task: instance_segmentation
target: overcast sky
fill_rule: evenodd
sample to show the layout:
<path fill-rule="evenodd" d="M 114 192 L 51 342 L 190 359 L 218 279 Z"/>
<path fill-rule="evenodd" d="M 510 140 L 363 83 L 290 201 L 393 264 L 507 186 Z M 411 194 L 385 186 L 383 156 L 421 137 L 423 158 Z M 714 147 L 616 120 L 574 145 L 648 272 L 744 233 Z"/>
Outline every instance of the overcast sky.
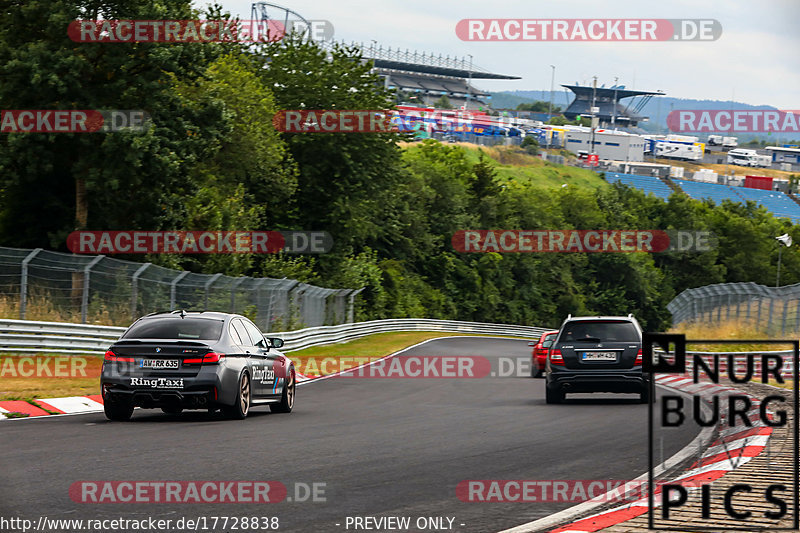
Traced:
<path fill-rule="evenodd" d="M 271 0 L 297 12 L 307 19 L 323 19 L 333 23 L 336 39 L 368 43 L 375 39 L 382 45 L 460 57 L 472 54 L 475 65 L 489 71 L 523 77 L 514 81 L 477 81 L 478 88 L 495 91 L 550 89 L 551 65 L 556 65 L 556 84 L 591 83 L 592 76 L 598 75 L 598 85 L 613 86 L 615 76 L 628 88 L 664 91 L 672 97 L 739 101 L 755 105 L 769 105 L 784 109 L 800 109 L 800 46 L 800 0 L 671 0 L 665 3 L 636 0 L 465 0 Z M 470 18 L 523 18 L 527 19 L 570 18 L 619 18 L 716 19 L 722 24 L 722 35 L 717 41 L 707 42 L 464 42 L 454 32 L 458 20 Z M 251 1 L 242 0 L 218 0 L 227 10 L 243 19 L 250 19 Z M 209 2 L 195 0 L 197 7 Z"/>

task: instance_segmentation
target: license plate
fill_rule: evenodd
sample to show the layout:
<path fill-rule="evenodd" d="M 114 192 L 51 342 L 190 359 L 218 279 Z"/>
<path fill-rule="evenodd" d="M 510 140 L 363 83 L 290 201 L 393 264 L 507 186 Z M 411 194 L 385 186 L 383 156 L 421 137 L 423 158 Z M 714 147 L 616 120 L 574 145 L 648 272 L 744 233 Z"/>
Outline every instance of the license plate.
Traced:
<path fill-rule="evenodd" d="M 179 360 L 165 359 L 142 359 L 139 365 L 140 368 L 157 369 L 179 369 Z"/>
<path fill-rule="evenodd" d="M 617 357 L 616 352 L 582 352 L 582 361 L 616 361 Z"/>

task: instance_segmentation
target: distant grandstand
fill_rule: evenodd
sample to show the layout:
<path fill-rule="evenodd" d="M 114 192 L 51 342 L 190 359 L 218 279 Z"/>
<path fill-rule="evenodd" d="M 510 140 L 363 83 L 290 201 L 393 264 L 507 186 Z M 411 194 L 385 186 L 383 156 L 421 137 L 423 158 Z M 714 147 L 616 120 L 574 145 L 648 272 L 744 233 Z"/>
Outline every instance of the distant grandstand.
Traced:
<path fill-rule="evenodd" d="M 374 62 L 375 71 L 384 78 L 387 88 L 394 89 L 401 95 L 405 93 L 407 102 L 422 105 L 431 105 L 442 96 L 446 96 L 455 107 L 469 106 L 465 109 L 487 109 L 490 105 L 490 94 L 474 87 L 470 82 L 476 79 L 515 80 L 521 77 L 492 73 L 476 67 L 465 59 L 414 51 L 386 48 L 374 41 L 368 46 L 360 45 L 364 58 Z"/>
<path fill-rule="evenodd" d="M 636 126 L 640 122 L 648 118 L 638 114 L 653 96 L 664 95 L 661 91 L 654 92 L 650 91 L 638 91 L 625 89 L 625 86 L 618 86 L 595 88 L 591 86 L 561 85 L 575 94 L 575 98 L 563 113 L 567 119 L 573 120 L 582 115 L 590 115 L 593 104 L 600 109 L 598 115 L 600 126 L 606 128 L 612 125 L 623 128 Z M 628 98 L 635 98 L 624 106 L 621 101 Z M 636 101 L 635 97 L 643 97 Z"/>

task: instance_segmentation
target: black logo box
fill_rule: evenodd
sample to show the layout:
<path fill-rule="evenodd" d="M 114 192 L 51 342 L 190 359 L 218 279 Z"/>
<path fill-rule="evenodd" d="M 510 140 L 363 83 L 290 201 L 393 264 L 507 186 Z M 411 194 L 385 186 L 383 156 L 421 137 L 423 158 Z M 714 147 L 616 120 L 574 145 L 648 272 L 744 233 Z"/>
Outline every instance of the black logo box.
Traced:
<path fill-rule="evenodd" d="M 791 346 L 793 351 L 792 367 L 794 420 L 792 424 L 793 428 L 793 494 L 789 505 L 793 505 L 793 527 L 755 526 L 743 519 L 741 527 L 726 527 L 709 522 L 708 526 L 696 525 L 691 526 L 692 531 L 759 531 L 763 530 L 780 531 L 797 531 L 800 527 L 800 431 L 798 407 L 800 403 L 800 391 L 798 387 L 800 347 L 800 341 L 796 340 L 765 339 L 709 340 L 703 339 L 686 341 L 685 334 L 643 333 L 643 371 L 648 374 L 650 393 L 650 401 L 648 407 L 648 529 L 658 531 L 687 531 L 686 527 L 656 527 L 655 522 L 654 465 L 654 437 L 653 433 L 655 392 L 655 374 L 684 374 L 686 370 L 686 344 L 769 344 Z M 659 356 L 654 360 L 654 351 L 656 347 L 671 355 L 670 359 Z M 742 356 L 747 355 L 749 361 L 760 354 L 743 352 Z"/>

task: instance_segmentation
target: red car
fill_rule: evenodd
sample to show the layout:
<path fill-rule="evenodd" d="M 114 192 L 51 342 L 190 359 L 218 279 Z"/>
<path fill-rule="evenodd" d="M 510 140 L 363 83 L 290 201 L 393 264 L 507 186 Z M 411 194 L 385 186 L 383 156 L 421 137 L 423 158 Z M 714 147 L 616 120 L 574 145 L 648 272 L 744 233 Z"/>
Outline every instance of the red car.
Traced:
<path fill-rule="evenodd" d="M 542 377 L 545 368 L 546 360 L 550 347 L 558 334 L 558 330 L 544 332 L 538 342 L 529 342 L 528 345 L 533 347 L 532 354 L 532 362 L 531 377 Z"/>

